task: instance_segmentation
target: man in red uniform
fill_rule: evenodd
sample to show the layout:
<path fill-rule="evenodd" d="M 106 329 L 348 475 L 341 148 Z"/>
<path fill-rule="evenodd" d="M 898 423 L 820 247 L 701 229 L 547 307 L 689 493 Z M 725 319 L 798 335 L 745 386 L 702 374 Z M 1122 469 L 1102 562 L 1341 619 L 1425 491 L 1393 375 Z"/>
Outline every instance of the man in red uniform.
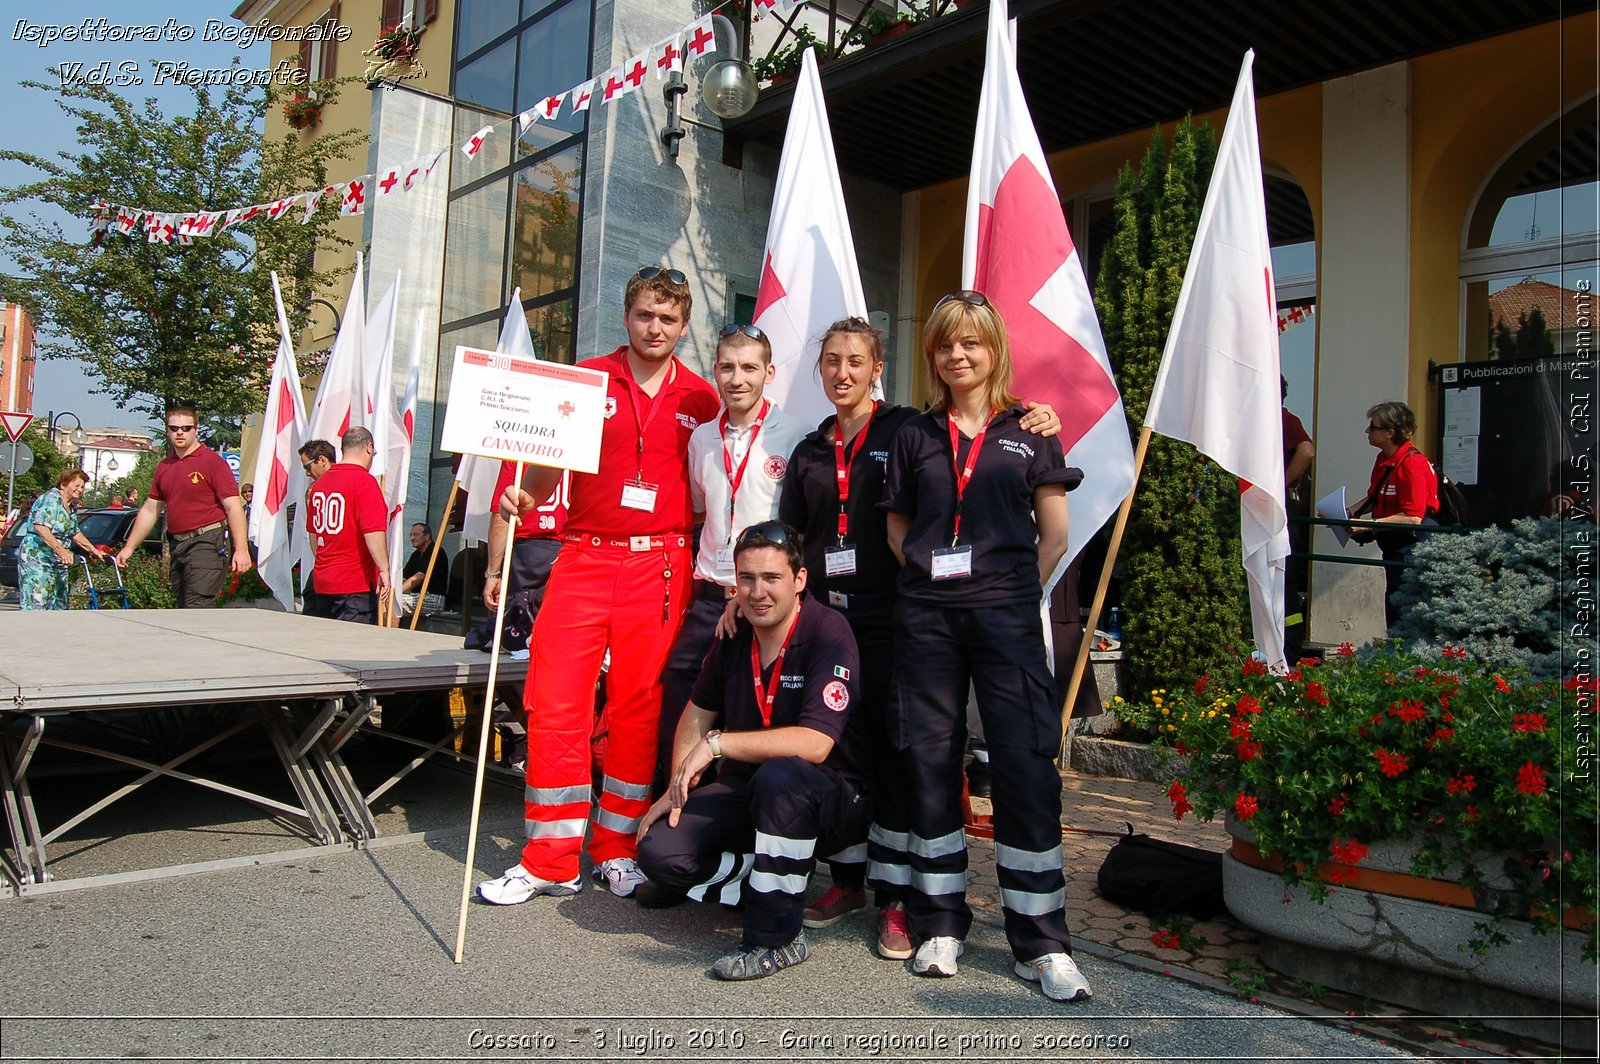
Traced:
<path fill-rule="evenodd" d="M 540 894 L 565 895 L 581 890 L 580 857 L 593 799 L 590 756 L 595 690 L 606 648 L 613 648 L 606 689 L 609 731 L 590 853 L 597 877 L 618 896 L 628 896 L 643 879 L 635 863 L 637 829 L 648 807 L 661 698 L 660 675 L 689 597 L 692 514 L 686 462 L 689 437 L 697 426 L 715 418 L 719 403 L 715 391 L 672 354 L 688 322 L 692 299 L 683 274 L 651 266 L 632 277 L 625 293 L 626 345 L 579 365 L 610 374 L 598 473 L 572 475 L 565 539 L 535 626 L 525 703 L 529 716 L 526 823 L 528 839 L 520 862 L 498 879 L 478 884 L 478 894 L 491 904 L 517 904 Z M 521 515 L 551 496 L 562 471 L 528 466 L 521 487 L 506 490 L 503 505 Z"/>
<path fill-rule="evenodd" d="M 388 510 L 381 488 L 369 471 L 375 444 L 369 430 L 356 426 L 341 436 L 342 461 L 317 478 L 308 495 L 306 525 L 314 549 L 315 615 L 367 624 L 376 623 L 379 594 L 387 598 L 388 551 L 386 533 Z"/>
<path fill-rule="evenodd" d="M 150 491 L 117 558 L 117 565 L 125 565 L 154 527 L 164 504 L 167 508 L 167 536 L 170 548 L 170 581 L 179 608 L 214 608 L 228 572 L 243 573 L 251 568 L 245 515 L 234 475 L 224 458 L 199 441 L 196 409 L 179 403 L 166 411 L 166 428 L 171 450 L 156 466 Z"/>

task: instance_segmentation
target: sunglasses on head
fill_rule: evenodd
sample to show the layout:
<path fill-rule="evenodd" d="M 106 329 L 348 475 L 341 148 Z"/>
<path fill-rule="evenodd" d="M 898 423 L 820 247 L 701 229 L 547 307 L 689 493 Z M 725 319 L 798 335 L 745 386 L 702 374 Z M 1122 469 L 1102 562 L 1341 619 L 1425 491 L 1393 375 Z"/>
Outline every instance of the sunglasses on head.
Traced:
<path fill-rule="evenodd" d="M 748 527 L 741 534 L 736 545 L 736 551 L 765 547 L 787 547 L 791 540 L 791 531 L 782 521 L 766 521 Z"/>
<path fill-rule="evenodd" d="M 685 285 L 687 281 L 686 275 L 679 270 L 657 266 L 650 266 L 639 269 L 636 274 L 636 278 L 643 281 L 647 281 L 664 274 L 670 282 L 679 285 Z"/>
<path fill-rule="evenodd" d="M 721 339 L 726 339 L 740 333 L 758 342 L 767 342 L 767 337 L 757 326 L 730 322 L 722 327 L 719 334 Z"/>
<path fill-rule="evenodd" d="M 957 301 L 976 307 L 985 307 L 989 305 L 987 297 L 982 293 L 971 290 L 961 290 L 944 296 L 935 304 L 934 311 L 938 310 L 950 302 Z"/>

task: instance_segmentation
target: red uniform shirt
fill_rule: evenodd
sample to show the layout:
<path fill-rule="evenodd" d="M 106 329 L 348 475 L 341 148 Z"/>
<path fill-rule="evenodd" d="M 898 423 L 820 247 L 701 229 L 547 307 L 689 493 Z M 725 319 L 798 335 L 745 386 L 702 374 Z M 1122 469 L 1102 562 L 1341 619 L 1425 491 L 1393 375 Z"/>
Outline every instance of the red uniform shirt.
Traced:
<path fill-rule="evenodd" d="M 148 496 L 166 504 L 168 534 L 180 534 L 227 520 L 223 503 L 226 498 L 239 496 L 237 482 L 228 463 L 216 452 L 202 443 L 184 459 L 172 454 L 158 462 Z"/>
<path fill-rule="evenodd" d="M 1437 481 L 1431 462 L 1408 441 L 1386 459 L 1380 454 L 1375 463 L 1369 484 L 1369 496 L 1373 504 L 1371 514 L 1373 518 L 1403 515 L 1421 518 L 1438 512 Z M 1395 469 L 1379 491 L 1379 483 L 1388 468 Z"/>
<path fill-rule="evenodd" d="M 562 536 L 567 518 L 571 473 L 564 472 L 555 492 L 549 501 L 521 516 L 515 534 L 516 539 L 542 538 L 547 539 L 558 539 Z M 515 462 L 502 460 L 494 495 L 496 510 L 505 491 L 510 486 L 515 470 Z"/>
<path fill-rule="evenodd" d="M 325 595 L 353 594 L 372 590 L 376 582 L 377 568 L 364 542 L 365 534 L 385 530 L 387 523 L 387 506 L 378 482 L 366 469 L 352 463 L 340 463 L 334 465 L 312 485 L 307 504 L 307 529 L 316 548 L 314 575 L 316 591 Z"/>
<path fill-rule="evenodd" d="M 580 367 L 608 372 L 609 382 L 598 473 L 572 473 L 567 528 L 572 531 L 613 537 L 688 533 L 694 525 L 687 466 L 688 441 L 696 426 L 715 418 L 721 404 L 715 390 L 673 356 L 669 376 L 653 399 L 638 389 L 624 365 L 627 347 L 620 347 L 613 353 L 579 363 Z M 622 507 L 623 488 L 637 479 L 656 490 L 653 511 Z M 643 453 L 638 449 L 643 421 Z"/>

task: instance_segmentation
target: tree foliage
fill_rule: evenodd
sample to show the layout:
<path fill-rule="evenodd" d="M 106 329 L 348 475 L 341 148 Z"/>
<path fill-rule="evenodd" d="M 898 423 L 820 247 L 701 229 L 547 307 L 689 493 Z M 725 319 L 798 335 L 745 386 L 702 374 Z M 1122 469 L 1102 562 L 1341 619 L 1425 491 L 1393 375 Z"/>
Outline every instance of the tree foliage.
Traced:
<path fill-rule="evenodd" d="M 34 419 L 20 436 L 20 442 L 33 452 L 34 460 L 28 472 L 16 476 L 12 489 L 13 505 L 26 509 L 37 497 L 55 486 L 60 475 L 71 464 L 50 439 L 44 419 Z M 10 444 L 0 435 L 0 446 L 9 454 Z M 0 492 L 4 491 L 5 476 L 0 476 Z M 3 524 L 4 513 L 0 513 L 0 524 Z M 0 494 L 0 505 L 5 497 Z"/>
<path fill-rule="evenodd" d="M 1237 481 L 1188 444 L 1153 435 L 1148 448 L 1120 556 L 1125 569 L 1123 634 L 1130 682 L 1135 690 L 1153 689 L 1224 666 L 1244 647 L 1248 607 L 1242 570 Z M 1157 130 L 1138 170 L 1125 167 L 1119 175 L 1114 206 L 1115 230 L 1101 261 L 1096 287 L 1096 304 L 1131 426 L 1137 431 L 1147 410 L 1215 157 L 1215 134 L 1186 120 L 1174 130 L 1170 150 Z"/>
<path fill-rule="evenodd" d="M 1517 328 L 1514 332 L 1503 319 L 1498 319 L 1491 331 L 1491 344 L 1495 357 L 1502 359 L 1553 357 L 1555 353 L 1554 337 L 1550 332 L 1544 315 L 1538 307 L 1523 309 L 1519 316 Z"/>
<path fill-rule="evenodd" d="M 302 328 L 310 295 L 337 280 L 337 271 L 314 268 L 317 246 L 341 242 L 325 228 L 338 209 L 328 196 L 312 225 L 299 225 L 300 205 L 279 221 L 257 220 L 185 246 L 147 242 L 142 235 L 107 234 L 98 244 L 22 207 L 48 204 L 87 221 L 97 200 L 165 212 L 217 211 L 267 202 L 326 184 L 328 167 L 361 144 L 366 134 L 353 130 L 305 138 L 296 131 L 268 143 L 261 134 L 264 115 L 282 93 L 256 87 L 194 88 L 192 112 L 168 116 L 149 98 L 140 105 L 103 86 L 23 82 L 54 97 L 54 103 L 77 127 L 78 150 L 51 159 L 16 150 L 0 150 L 0 159 L 23 163 L 34 171 L 36 180 L 0 190 L 8 216 L 0 218 L 0 240 L 24 276 L 0 281 L 0 296 L 29 306 L 43 323 L 39 353 L 44 358 L 77 357 L 99 378 L 97 388 L 128 409 L 159 418 L 170 400 L 194 401 L 212 434 L 237 440 L 239 422 L 259 405 L 278 340 L 270 271 L 279 272 L 294 329 Z M 326 100 L 335 87 L 324 83 L 319 89 Z"/>

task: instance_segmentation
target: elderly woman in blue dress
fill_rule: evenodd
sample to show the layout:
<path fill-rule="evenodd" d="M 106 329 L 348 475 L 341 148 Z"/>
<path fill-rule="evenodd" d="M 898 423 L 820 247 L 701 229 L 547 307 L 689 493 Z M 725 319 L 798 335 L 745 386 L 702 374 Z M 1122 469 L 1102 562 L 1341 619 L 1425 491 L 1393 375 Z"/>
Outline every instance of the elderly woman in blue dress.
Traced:
<path fill-rule="evenodd" d="M 27 518 L 28 523 L 19 543 L 20 603 L 23 610 L 66 609 L 68 604 L 68 574 L 74 560 L 70 545 L 75 543 L 95 559 L 103 559 L 106 555 L 81 532 L 74 513 L 87 488 L 88 476 L 82 469 L 71 469 L 61 475 L 55 488 L 48 491 L 36 501 Z"/>

